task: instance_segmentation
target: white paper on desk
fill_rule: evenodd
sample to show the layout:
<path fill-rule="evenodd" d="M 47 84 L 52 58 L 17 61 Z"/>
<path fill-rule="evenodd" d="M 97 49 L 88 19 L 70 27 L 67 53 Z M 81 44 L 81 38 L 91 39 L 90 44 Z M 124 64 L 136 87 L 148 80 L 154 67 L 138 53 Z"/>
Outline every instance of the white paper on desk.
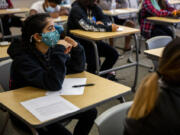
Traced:
<path fill-rule="evenodd" d="M 52 20 L 55 22 L 60 22 L 61 20 L 61 18 L 59 17 Z"/>
<path fill-rule="evenodd" d="M 52 95 L 54 96 L 45 96 L 22 102 L 20 103 L 30 112 L 38 119 L 42 122 L 59 117 L 76 111 L 80 109 L 79 108 L 63 98 L 64 97 L 58 96 Z"/>
<path fill-rule="evenodd" d="M 21 9 L 17 8 L 12 8 L 14 9 L 6 9 L 6 11 L 19 11 Z"/>
<path fill-rule="evenodd" d="M 58 91 L 54 92 L 50 91 L 46 92 L 46 95 L 82 95 L 84 92 L 84 87 L 73 88 L 72 86 L 77 85 L 86 84 L 86 82 L 87 78 L 65 78 L 62 86 L 62 89 Z"/>

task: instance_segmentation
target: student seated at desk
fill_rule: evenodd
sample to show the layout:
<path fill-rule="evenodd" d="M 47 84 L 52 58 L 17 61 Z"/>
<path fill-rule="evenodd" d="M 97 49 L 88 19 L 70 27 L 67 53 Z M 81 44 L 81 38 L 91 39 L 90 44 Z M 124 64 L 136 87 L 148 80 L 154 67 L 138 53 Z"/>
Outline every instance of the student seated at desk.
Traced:
<path fill-rule="evenodd" d="M 134 102 L 129 111 L 127 117 L 125 124 L 125 131 L 124 135 L 179 135 L 180 133 L 180 95 L 180 40 L 179 38 L 168 44 L 163 52 L 162 57 L 159 63 L 159 67 L 157 72 L 147 76 L 141 84 L 134 98 Z"/>
<path fill-rule="evenodd" d="M 77 0 L 72 4 L 72 8 L 68 19 L 67 27 L 68 34 L 79 41 L 83 46 L 85 50 L 87 66 L 87 71 L 93 73 L 95 73 L 96 69 L 96 65 L 94 48 L 91 42 L 88 41 L 83 39 L 77 38 L 70 34 L 70 30 L 77 29 L 82 29 L 88 31 L 101 32 L 112 31 L 116 31 L 118 27 L 117 25 L 113 24 L 111 24 L 110 20 L 103 14 L 101 9 L 96 5 L 96 0 Z M 105 57 L 105 60 L 102 65 L 100 70 L 106 70 L 112 68 L 114 64 L 115 64 L 117 60 L 119 55 L 117 51 L 108 44 L 102 41 L 98 41 L 97 44 L 98 52 L 100 57 Z M 115 75 L 110 73 L 103 76 L 106 77 L 112 80 L 115 80 Z"/>
<path fill-rule="evenodd" d="M 10 27 L 22 27 L 22 24 L 21 17 L 16 16 L 12 15 L 2 15 L 4 16 L 0 16 L 2 20 L 2 23 L 5 37 L 7 35 L 11 35 Z M 12 4 L 11 0 L 0 0 L 0 10 L 3 9 L 11 9 L 13 8 L 13 4 Z"/>
<path fill-rule="evenodd" d="M 99 0 L 98 3 L 99 6 L 104 10 L 118 9 L 125 8 L 129 8 L 129 5 L 127 0 L 113 0 L 115 1 L 111 0 Z M 135 23 L 132 21 L 127 19 L 129 15 L 128 14 L 126 15 L 121 15 L 113 17 L 115 23 L 119 25 L 123 25 L 134 28 L 135 27 Z M 124 51 L 129 51 L 131 48 L 130 44 L 131 38 L 131 36 L 127 36 L 125 39 L 125 42 Z"/>
<path fill-rule="evenodd" d="M 142 7 L 139 14 L 139 21 L 141 29 L 141 35 L 147 39 L 148 39 L 152 37 L 158 36 L 165 35 L 173 37 L 173 33 L 171 29 L 166 25 L 160 24 L 155 24 L 154 26 L 153 22 L 150 21 L 146 19 L 147 17 L 156 16 L 160 17 L 175 16 L 180 14 L 179 10 L 174 9 L 176 8 L 171 7 L 167 1 L 168 0 L 144 0 L 142 4 Z"/>
<path fill-rule="evenodd" d="M 38 1 L 33 4 L 32 5 L 30 9 L 30 15 L 33 15 L 39 13 L 49 13 L 49 14 L 52 18 L 56 18 L 63 15 L 67 15 L 69 14 L 69 10 L 66 8 L 61 7 L 59 4 L 60 2 L 61 4 L 61 0 L 45 0 L 41 1 Z M 64 29 L 62 25 L 58 23 L 56 23 L 55 26 L 56 29 L 61 35 L 62 36 L 64 37 L 65 33 L 64 34 Z"/>
<path fill-rule="evenodd" d="M 51 17 L 56 18 L 63 15 L 68 15 L 69 13 L 69 12 L 66 8 L 62 8 L 59 4 L 61 3 L 61 0 L 45 0 L 41 1 L 38 1 L 32 4 L 31 8 L 30 9 L 30 15 L 36 14 L 39 13 L 49 13 Z"/>
<path fill-rule="evenodd" d="M 71 73 L 78 73 L 84 71 L 85 63 L 85 56 L 83 47 L 79 44 L 69 37 L 67 37 L 63 40 L 59 40 L 60 35 L 55 29 L 53 19 L 47 14 L 37 14 L 31 16 L 25 20 L 24 25 L 22 31 L 22 42 L 16 42 L 11 44 L 8 50 L 9 55 L 13 60 L 11 67 L 11 71 L 10 90 L 28 86 L 31 86 L 47 90 L 52 91 L 60 90 L 66 74 Z M 96 117 L 97 113 L 96 109 L 92 109 L 87 111 L 86 111 L 70 118 L 71 119 L 75 118 L 79 120 L 74 130 L 74 135 L 88 135 L 91 128 Z M 53 135 L 71 135 L 64 127 L 59 127 L 55 124 L 46 127 L 50 130 L 48 135 L 52 134 Z M 39 130 L 40 133 L 45 132 L 40 130 Z"/>

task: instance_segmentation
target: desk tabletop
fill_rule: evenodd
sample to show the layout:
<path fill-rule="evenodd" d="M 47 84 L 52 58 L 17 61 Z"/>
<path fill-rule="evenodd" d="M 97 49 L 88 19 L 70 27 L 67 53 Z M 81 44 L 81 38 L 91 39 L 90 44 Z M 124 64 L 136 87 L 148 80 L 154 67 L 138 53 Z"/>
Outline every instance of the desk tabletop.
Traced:
<path fill-rule="evenodd" d="M 119 97 L 129 92 L 130 92 L 131 88 L 128 87 L 103 78 L 93 74 L 87 72 L 83 72 L 78 74 L 68 75 L 65 77 L 70 78 L 87 78 L 87 83 L 95 83 L 95 85 L 91 87 L 85 87 L 85 90 L 83 95 L 73 96 L 63 96 L 64 98 L 81 109 L 89 108 L 93 108 L 97 106 L 99 104 L 109 100 L 115 98 Z M 0 93 L 0 102 L 3 106 L 14 114 L 18 117 L 32 126 L 36 127 L 44 124 L 50 121 L 42 122 L 41 122 L 20 104 L 20 102 L 24 101 L 43 96 L 45 96 L 46 91 L 41 89 L 29 87 L 24 87 L 26 88 L 21 88 L 19 89 L 6 92 Z M 57 118 L 59 121 L 60 119 Z"/>
<path fill-rule="evenodd" d="M 155 57 L 160 58 L 162 55 L 164 48 L 159 48 L 155 49 L 145 50 L 144 53 L 150 57 Z"/>
<path fill-rule="evenodd" d="M 65 4 L 63 5 L 60 6 L 62 7 L 71 9 L 71 4 Z"/>
<path fill-rule="evenodd" d="M 57 18 L 52 19 L 54 20 L 54 22 L 58 23 L 61 22 L 59 23 L 66 22 L 68 20 L 68 16 L 61 16 Z M 21 18 L 21 21 L 25 21 L 26 18 Z"/>
<path fill-rule="evenodd" d="M 141 31 L 138 29 L 132 28 L 124 26 L 119 26 L 124 29 L 122 30 L 124 31 L 116 32 L 94 32 L 81 30 L 77 29 L 79 30 L 71 30 L 70 33 L 78 37 L 79 37 L 90 40 L 97 40 L 95 41 L 102 40 L 112 38 L 121 37 L 119 36 L 124 36 L 132 34 L 138 33 Z"/>
<path fill-rule="evenodd" d="M 7 53 L 7 50 L 9 46 L 10 45 L 5 45 L 7 46 L 0 46 L 0 58 L 10 57 L 9 56 Z"/>
<path fill-rule="evenodd" d="M 179 23 L 180 23 L 180 19 L 173 18 L 161 17 L 148 17 L 147 19 L 151 21 L 161 22 L 174 24 Z"/>
<path fill-rule="evenodd" d="M 59 17 L 54 19 L 54 22 L 59 23 L 57 22 L 62 22 L 60 23 L 65 22 L 68 20 L 68 16 L 61 16 Z"/>
<path fill-rule="evenodd" d="M 29 12 L 29 9 L 27 8 L 15 8 L 11 9 L 1 9 L 0 11 L 0 15 L 10 14 L 14 14 L 21 13 Z"/>
<path fill-rule="evenodd" d="M 169 0 L 169 3 L 172 4 L 180 4 L 180 0 Z"/>
<path fill-rule="evenodd" d="M 109 16 L 115 16 L 125 14 L 133 13 L 137 13 L 138 11 L 138 9 L 134 8 L 124 8 L 122 9 L 117 9 L 107 10 L 103 10 L 103 13 Z"/>

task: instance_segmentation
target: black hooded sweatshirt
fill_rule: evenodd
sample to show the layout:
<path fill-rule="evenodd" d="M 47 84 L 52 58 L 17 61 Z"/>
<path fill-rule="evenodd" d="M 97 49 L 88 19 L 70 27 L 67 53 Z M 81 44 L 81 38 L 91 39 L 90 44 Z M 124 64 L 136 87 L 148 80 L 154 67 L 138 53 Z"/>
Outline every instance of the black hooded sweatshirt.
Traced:
<path fill-rule="evenodd" d="M 15 89 L 27 86 L 31 86 L 39 88 L 53 91 L 56 90 L 60 90 L 66 74 L 69 73 L 78 73 L 84 71 L 85 65 L 85 56 L 83 47 L 80 45 L 74 48 L 72 48 L 70 55 L 64 54 L 65 48 L 65 47 L 61 45 L 57 45 L 53 48 L 50 48 L 46 54 L 45 55 L 43 54 L 35 48 L 31 49 L 25 49 L 25 47 L 23 47 L 22 43 L 18 41 L 17 41 L 13 43 L 9 46 L 8 53 L 13 60 L 11 67 L 10 80 L 10 89 Z"/>

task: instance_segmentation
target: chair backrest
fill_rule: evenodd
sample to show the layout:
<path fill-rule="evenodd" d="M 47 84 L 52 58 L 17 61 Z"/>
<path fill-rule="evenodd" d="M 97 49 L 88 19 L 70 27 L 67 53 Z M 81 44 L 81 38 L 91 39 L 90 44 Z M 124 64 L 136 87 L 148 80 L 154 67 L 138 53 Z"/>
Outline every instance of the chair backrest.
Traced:
<path fill-rule="evenodd" d="M 99 135 L 123 135 L 124 126 L 124 122 L 128 108 L 131 106 L 132 102 L 125 102 L 127 103 L 120 104 L 113 107 L 104 112 L 99 116 L 98 117 L 95 121 L 95 123 L 97 126 L 99 131 Z"/>
<path fill-rule="evenodd" d="M 0 83 L 5 91 L 9 90 L 9 85 L 10 73 L 10 69 L 12 61 L 11 59 L 7 59 L 9 60 L 5 60 L 1 62 L 0 63 Z"/>
<path fill-rule="evenodd" d="M 146 41 L 147 49 L 152 49 L 164 47 L 170 42 L 172 41 L 172 37 L 168 36 L 158 36 L 151 38 Z"/>

